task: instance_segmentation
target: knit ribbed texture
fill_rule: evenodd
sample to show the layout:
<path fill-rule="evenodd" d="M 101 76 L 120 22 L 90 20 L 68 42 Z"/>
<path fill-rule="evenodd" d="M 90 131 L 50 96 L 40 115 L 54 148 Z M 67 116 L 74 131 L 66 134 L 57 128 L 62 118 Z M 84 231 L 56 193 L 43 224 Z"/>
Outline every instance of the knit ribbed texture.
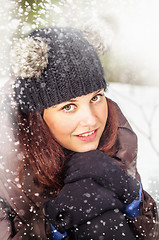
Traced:
<path fill-rule="evenodd" d="M 40 111 L 47 108 L 62 102 L 96 91 L 99 89 L 106 88 L 106 83 L 104 78 L 104 74 L 102 66 L 98 56 L 92 45 L 85 39 L 80 31 L 72 28 L 62 28 L 52 27 L 54 28 L 41 29 L 37 30 L 30 34 L 30 37 L 37 41 L 43 41 L 49 45 L 48 56 L 48 63 L 47 68 L 45 68 L 40 77 L 24 78 L 19 77 L 16 79 L 15 88 L 16 99 L 21 110 L 26 113 Z"/>

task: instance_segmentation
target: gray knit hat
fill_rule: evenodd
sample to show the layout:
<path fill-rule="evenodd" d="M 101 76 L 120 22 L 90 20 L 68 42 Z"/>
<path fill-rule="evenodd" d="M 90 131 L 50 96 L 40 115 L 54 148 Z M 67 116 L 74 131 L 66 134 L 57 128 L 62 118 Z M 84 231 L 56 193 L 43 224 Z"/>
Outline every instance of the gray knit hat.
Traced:
<path fill-rule="evenodd" d="M 36 30 L 27 37 L 19 41 L 15 46 L 12 55 L 14 76 L 16 76 L 16 81 L 14 85 L 16 100 L 21 110 L 25 113 L 40 111 L 64 101 L 67 101 L 73 98 L 93 92 L 106 87 L 106 83 L 104 78 L 104 74 L 102 66 L 98 56 L 92 45 L 85 39 L 81 31 L 76 29 L 67 27 L 63 28 L 55 27 L 47 28 Z"/>

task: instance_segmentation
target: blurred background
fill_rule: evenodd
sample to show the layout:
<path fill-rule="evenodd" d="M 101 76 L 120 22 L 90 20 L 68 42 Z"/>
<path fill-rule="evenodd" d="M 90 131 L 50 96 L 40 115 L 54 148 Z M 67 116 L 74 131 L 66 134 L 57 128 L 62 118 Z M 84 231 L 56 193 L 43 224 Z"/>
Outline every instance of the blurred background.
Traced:
<path fill-rule="evenodd" d="M 37 28 L 45 27 L 54 25 L 63 26 L 71 26 L 76 27 L 84 31 L 86 35 L 98 51 L 106 74 L 106 79 L 109 84 L 108 89 L 106 94 L 118 103 L 138 136 L 139 149 L 138 160 L 138 169 L 140 173 L 144 187 L 154 198 L 159 206 L 159 128 L 158 124 L 159 114 L 159 30 L 158 26 L 159 18 L 159 4 L 158 0 L 60 0 L 0 0 L 1 4 L 0 13 L 0 83 L 1 87 L 10 77 L 9 53 L 12 43 L 18 38 L 26 35 Z"/>

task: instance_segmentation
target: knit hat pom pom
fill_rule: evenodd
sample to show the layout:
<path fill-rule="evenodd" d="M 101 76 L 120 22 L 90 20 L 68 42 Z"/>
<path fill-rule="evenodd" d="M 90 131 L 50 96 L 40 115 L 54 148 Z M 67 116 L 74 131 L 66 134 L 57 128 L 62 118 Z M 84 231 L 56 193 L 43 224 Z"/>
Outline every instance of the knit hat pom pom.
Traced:
<path fill-rule="evenodd" d="M 42 39 L 38 39 L 38 41 L 37 41 L 32 38 L 28 37 L 23 39 L 19 39 L 16 43 L 11 52 L 11 58 L 12 70 L 14 74 L 14 76 L 22 78 L 29 78 L 36 77 L 36 78 L 40 77 L 45 68 L 47 67 L 48 63 L 48 54 L 49 48 L 48 44 L 43 41 Z"/>

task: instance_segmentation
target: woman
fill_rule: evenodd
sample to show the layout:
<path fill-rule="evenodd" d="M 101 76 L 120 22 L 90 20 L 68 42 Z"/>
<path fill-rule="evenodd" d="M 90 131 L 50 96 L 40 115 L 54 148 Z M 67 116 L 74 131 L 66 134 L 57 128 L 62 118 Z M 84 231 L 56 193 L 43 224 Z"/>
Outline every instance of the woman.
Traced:
<path fill-rule="evenodd" d="M 104 73 L 99 59 L 94 49 L 78 30 L 70 28 L 54 28 L 37 29 L 27 37 L 15 43 L 13 54 L 13 71 L 16 78 L 13 85 L 13 92 L 9 94 L 2 107 L 1 115 L 1 128 L 3 152 L 1 154 L 3 160 L 1 166 L 1 221 L 0 226 L 2 239 L 101 239 L 157 239 L 156 223 L 157 217 L 156 204 L 149 194 L 143 190 L 140 181 L 140 177 L 136 169 L 136 152 L 137 147 L 136 136 L 125 118 L 116 103 L 105 97 L 104 92 L 107 86 L 104 77 Z"/>

